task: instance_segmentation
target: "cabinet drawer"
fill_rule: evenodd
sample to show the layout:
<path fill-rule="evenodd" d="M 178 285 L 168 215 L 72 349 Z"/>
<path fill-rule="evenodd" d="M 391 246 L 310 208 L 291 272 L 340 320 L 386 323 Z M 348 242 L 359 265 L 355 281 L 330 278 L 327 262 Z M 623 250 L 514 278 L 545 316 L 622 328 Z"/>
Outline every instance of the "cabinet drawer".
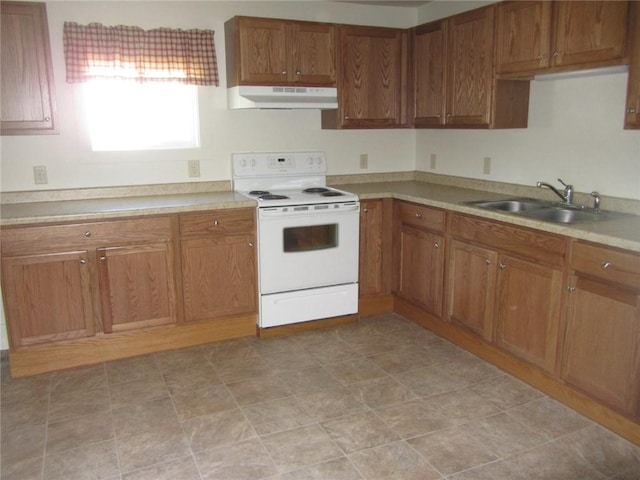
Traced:
<path fill-rule="evenodd" d="M 557 266 L 562 266 L 564 262 L 567 240 L 561 237 L 512 226 L 493 221 L 489 221 L 470 216 L 456 214 L 451 216 L 450 231 L 452 236 L 471 241 L 532 259 L 539 260 Z"/>
<path fill-rule="evenodd" d="M 615 283 L 627 286 L 640 291 L 640 254 L 636 254 L 631 252 L 626 252 L 605 247 L 577 242 L 573 245 L 572 250 L 570 267 L 574 270 Z"/>
<path fill-rule="evenodd" d="M 229 209 L 227 210 L 219 210 L 201 213 L 187 214 L 180 215 L 180 233 L 182 237 L 187 236 L 197 236 L 215 234 L 254 234 L 254 221 L 255 209 Z"/>
<path fill-rule="evenodd" d="M 403 202 L 399 204 L 399 216 L 402 223 L 418 227 L 441 232 L 444 230 L 445 218 L 445 211 L 410 203 L 405 203 Z"/>
<path fill-rule="evenodd" d="M 3 255 L 20 255 L 36 252 L 59 251 L 67 249 L 73 249 L 151 241 L 159 241 L 171 239 L 171 222 L 168 216 L 139 219 L 93 222 L 47 226 L 42 226 L 7 228 L 3 229 L 1 233 Z"/>

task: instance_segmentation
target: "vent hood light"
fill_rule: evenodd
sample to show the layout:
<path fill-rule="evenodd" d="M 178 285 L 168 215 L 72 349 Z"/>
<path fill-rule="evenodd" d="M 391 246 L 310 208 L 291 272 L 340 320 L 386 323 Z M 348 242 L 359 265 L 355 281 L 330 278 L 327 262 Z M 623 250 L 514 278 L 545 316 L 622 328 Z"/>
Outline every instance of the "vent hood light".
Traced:
<path fill-rule="evenodd" d="M 228 89 L 228 100 L 230 109 L 336 109 L 338 105 L 337 100 L 337 88 L 321 87 L 270 86 L 236 86 Z"/>
<path fill-rule="evenodd" d="M 624 73 L 628 72 L 628 65 L 618 65 L 620 66 L 604 67 L 591 69 L 572 71 L 555 73 L 545 74 L 539 74 L 535 75 L 535 80 L 542 81 L 576 78 L 591 77 L 601 75 Z"/>

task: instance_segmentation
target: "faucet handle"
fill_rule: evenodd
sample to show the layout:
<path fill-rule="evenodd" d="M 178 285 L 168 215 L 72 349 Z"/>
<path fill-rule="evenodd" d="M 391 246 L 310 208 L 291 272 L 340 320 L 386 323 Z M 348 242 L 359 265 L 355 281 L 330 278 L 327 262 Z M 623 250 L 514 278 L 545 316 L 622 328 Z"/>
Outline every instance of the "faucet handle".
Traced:
<path fill-rule="evenodd" d="M 601 200 L 599 192 L 595 191 L 591 191 L 591 196 L 594 197 L 594 204 L 593 208 L 595 213 L 599 213 L 600 207 L 600 202 Z"/>
<path fill-rule="evenodd" d="M 561 183 L 564 187 L 572 187 L 571 185 L 567 185 L 561 178 L 557 178 L 557 181 Z"/>

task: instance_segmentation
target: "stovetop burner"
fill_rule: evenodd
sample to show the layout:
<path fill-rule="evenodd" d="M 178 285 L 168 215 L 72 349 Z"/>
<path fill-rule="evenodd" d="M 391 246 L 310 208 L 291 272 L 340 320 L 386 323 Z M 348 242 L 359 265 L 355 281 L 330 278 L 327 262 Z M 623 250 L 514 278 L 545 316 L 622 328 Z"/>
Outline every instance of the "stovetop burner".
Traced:
<path fill-rule="evenodd" d="M 249 192 L 249 195 L 253 195 L 258 196 L 270 194 L 270 192 L 265 190 L 253 190 Z"/>
<path fill-rule="evenodd" d="M 341 192 L 335 191 L 326 191 L 321 193 L 322 196 L 329 197 L 341 196 L 345 195 Z"/>
<path fill-rule="evenodd" d="M 281 200 L 287 199 L 291 198 L 285 195 L 268 193 L 266 194 L 260 195 L 258 198 L 262 200 Z"/>
<path fill-rule="evenodd" d="M 324 187 L 311 187 L 303 190 L 304 193 L 322 193 L 329 192 L 329 189 Z"/>

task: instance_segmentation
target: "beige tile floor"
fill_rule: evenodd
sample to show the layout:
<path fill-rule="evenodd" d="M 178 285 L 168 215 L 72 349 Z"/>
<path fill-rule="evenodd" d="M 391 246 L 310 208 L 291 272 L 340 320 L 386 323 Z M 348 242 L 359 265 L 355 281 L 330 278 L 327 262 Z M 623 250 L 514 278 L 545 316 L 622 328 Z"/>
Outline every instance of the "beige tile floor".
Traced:
<path fill-rule="evenodd" d="M 350 325 L 268 340 L 249 338 L 206 345 L 11 381 L 3 363 L 1 390 L 1 479 L 10 479 L 137 479 L 224 479 L 431 480 L 640 479 L 640 449 L 528 386 L 396 315 L 381 315 Z"/>

